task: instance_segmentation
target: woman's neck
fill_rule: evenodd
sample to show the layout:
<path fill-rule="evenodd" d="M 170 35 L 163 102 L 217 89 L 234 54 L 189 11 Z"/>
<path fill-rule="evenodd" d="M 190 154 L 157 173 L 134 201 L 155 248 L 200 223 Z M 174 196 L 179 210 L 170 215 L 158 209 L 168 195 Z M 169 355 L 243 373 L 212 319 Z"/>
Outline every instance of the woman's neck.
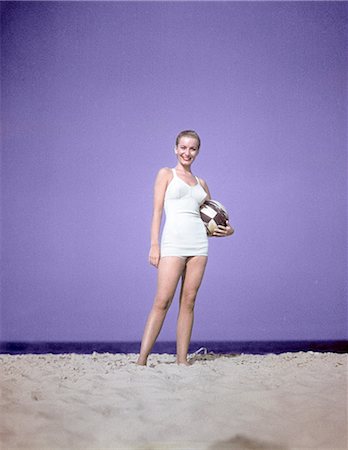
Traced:
<path fill-rule="evenodd" d="M 182 165 L 179 162 L 176 167 L 175 168 L 175 169 L 185 173 L 189 173 L 192 174 L 191 169 L 191 167 L 186 167 Z"/>

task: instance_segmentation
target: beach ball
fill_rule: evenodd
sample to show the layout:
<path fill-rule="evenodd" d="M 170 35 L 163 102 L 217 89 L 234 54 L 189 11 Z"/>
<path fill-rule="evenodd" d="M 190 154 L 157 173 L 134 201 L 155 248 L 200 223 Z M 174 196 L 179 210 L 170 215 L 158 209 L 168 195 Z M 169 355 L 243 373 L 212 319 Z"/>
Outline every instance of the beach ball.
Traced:
<path fill-rule="evenodd" d="M 226 226 L 229 218 L 226 208 L 219 202 L 215 200 L 206 200 L 200 207 L 200 215 L 203 222 L 207 230 L 207 235 L 211 236 L 216 228 L 220 225 Z"/>

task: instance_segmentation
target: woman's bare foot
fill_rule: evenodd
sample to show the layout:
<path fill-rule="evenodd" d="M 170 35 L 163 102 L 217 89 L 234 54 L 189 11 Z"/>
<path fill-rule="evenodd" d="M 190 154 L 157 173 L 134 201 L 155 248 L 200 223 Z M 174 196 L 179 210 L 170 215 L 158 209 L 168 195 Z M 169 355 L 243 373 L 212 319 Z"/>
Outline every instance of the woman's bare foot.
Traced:
<path fill-rule="evenodd" d="M 188 366 L 192 365 L 186 360 L 178 360 L 176 361 L 178 365 L 183 365 Z"/>
<path fill-rule="evenodd" d="M 145 358 L 145 359 L 139 356 L 139 357 L 136 363 L 137 365 L 146 366 L 147 364 L 147 358 Z"/>

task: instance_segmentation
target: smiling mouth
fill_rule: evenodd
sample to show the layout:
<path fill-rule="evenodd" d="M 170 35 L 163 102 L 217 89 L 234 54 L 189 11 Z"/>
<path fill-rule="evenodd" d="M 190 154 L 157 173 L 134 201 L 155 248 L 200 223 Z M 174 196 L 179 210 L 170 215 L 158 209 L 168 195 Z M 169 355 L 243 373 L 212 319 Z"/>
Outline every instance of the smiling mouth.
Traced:
<path fill-rule="evenodd" d="M 183 156 L 182 157 L 183 159 L 187 161 L 191 160 L 191 158 L 187 158 Z"/>

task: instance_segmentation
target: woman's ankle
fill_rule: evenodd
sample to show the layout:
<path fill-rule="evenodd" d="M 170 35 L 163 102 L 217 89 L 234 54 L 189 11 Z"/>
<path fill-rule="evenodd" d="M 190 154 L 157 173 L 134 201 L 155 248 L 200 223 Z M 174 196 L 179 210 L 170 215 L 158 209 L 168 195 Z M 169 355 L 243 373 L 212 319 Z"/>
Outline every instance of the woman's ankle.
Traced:
<path fill-rule="evenodd" d="M 139 365 L 146 366 L 147 364 L 147 356 L 146 358 L 139 356 L 137 361 L 136 364 Z"/>
<path fill-rule="evenodd" d="M 177 364 L 190 365 L 188 361 L 187 362 L 187 357 L 178 357 L 177 355 L 176 362 Z"/>

